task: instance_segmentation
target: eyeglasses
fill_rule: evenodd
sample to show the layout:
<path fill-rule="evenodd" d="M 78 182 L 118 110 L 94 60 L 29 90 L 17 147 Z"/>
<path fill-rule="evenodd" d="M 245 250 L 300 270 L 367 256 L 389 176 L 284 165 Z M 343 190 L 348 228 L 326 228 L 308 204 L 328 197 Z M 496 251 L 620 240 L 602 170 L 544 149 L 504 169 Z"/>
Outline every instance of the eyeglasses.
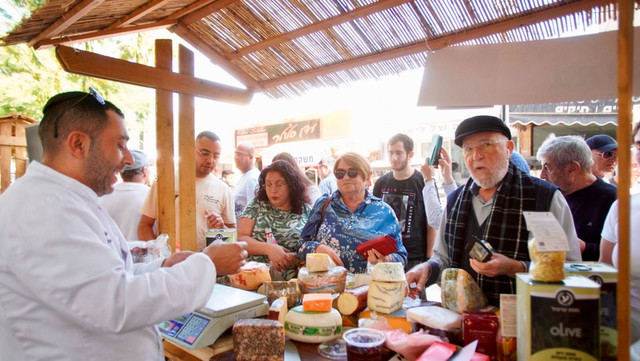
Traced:
<path fill-rule="evenodd" d="M 206 159 L 212 158 L 212 159 L 216 160 L 220 158 L 220 154 L 216 153 L 212 153 L 207 150 L 204 150 L 196 149 L 196 152 Z"/>
<path fill-rule="evenodd" d="M 100 105 L 105 105 L 105 101 L 102 95 L 94 88 L 90 86 L 89 93 L 85 93 L 85 95 L 81 97 L 75 102 L 56 117 L 53 122 L 53 137 L 56 138 L 58 137 L 58 132 L 57 127 L 58 121 L 64 114 L 84 100 L 87 97 L 91 95 Z"/>
<path fill-rule="evenodd" d="M 356 178 L 358 175 L 358 170 L 353 168 L 351 168 L 347 170 L 341 169 L 336 169 L 334 172 L 335 177 L 338 179 L 343 179 L 346 173 L 350 179 L 351 178 Z"/>
<path fill-rule="evenodd" d="M 506 141 L 504 140 L 489 140 L 481 143 L 475 146 L 471 146 L 467 145 L 462 148 L 464 156 L 468 156 L 472 154 L 474 150 L 480 153 L 486 153 L 493 150 L 493 148 L 498 144 L 503 143 Z"/>
<path fill-rule="evenodd" d="M 598 152 L 600 156 L 604 159 L 610 159 L 617 156 L 617 152 L 615 151 L 608 151 L 604 152 Z"/>
<path fill-rule="evenodd" d="M 640 151 L 640 141 L 638 141 L 634 142 L 631 146 L 631 150 L 634 151 Z"/>
<path fill-rule="evenodd" d="M 240 157 L 249 156 L 249 154 L 241 152 L 236 151 L 234 154 L 236 157 Z"/>
<path fill-rule="evenodd" d="M 276 182 L 274 183 L 265 183 L 264 187 L 268 190 L 275 189 L 273 190 L 279 191 L 287 186 L 286 182 Z"/>

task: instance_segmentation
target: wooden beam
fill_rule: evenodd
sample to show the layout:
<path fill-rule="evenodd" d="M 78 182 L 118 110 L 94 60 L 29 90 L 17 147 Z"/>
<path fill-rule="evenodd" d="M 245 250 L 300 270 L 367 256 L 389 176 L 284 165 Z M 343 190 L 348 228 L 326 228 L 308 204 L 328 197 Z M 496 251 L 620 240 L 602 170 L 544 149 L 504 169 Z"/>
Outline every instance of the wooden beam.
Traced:
<path fill-rule="evenodd" d="M 233 51 L 225 53 L 224 56 L 232 60 L 242 57 L 246 55 L 287 41 L 313 33 L 330 28 L 337 25 L 351 21 L 355 19 L 364 17 L 414 0 L 381 0 L 381 1 L 373 3 L 325 20 L 305 26 L 296 30 L 273 37 L 252 45 Z"/>
<path fill-rule="evenodd" d="M 189 25 L 196 22 L 201 20 L 202 18 L 218 11 L 238 1 L 239 0 L 218 0 L 211 4 L 204 7 L 185 16 L 180 19 L 180 23 L 184 25 Z"/>
<path fill-rule="evenodd" d="M 98 6 L 102 4 L 105 0 L 83 0 L 61 16 L 61 17 L 41 32 L 28 42 L 28 46 L 32 46 L 41 40 L 50 38 L 59 34 L 85 15 Z"/>
<path fill-rule="evenodd" d="M 172 14 L 171 14 L 164 19 L 167 19 L 176 20 L 191 13 L 200 9 L 217 0 L 200 0 Z"/>
<path fill-rule="evenodd" d="M 169 30 L 179 36 L 188 43 L 210 59 L 212 63 L 217 65 L 234 77 L 249 89 L 254 89 L 262 87 L 257 81 L 243 70 L 218 53 L 207 43 L 187 27 L 179 24 L 169 28 Z"/>
<path fill-rule="evenodd" d="M 115 36 L 119 36 L 146 31 L 148 31 L 167 28 L 176 24 L 176 20 L 162 20 L 157 22 L 146 24 L 108 30 L 103 30 L 77 35 L 60 37 L 60 38 L 42 40 L 33 45 L 34 49 L 47 48 L 57 45 L 68 44 L 98 40 Z"/>
<path fill-rule="evenodd" d="M 373 54 L 337 63 L 323 67 L 278 78 L 261 82 L 261 86 L 265 88 L 270 88 L 285 84 L 290 83 L 340 71 L 374 63 L 417 53 L 424 52 L 428 50 L 424 42 L 420 42 L 391 50 Z"/>
<path fill-rule="evenodd" d="M 104 56 L 63 46 L 57 46 L 56 53 L 58 59 L 64 70 L 69 72 L 153 88 L 188 94 L 201 97 L 222 101 L 245 105 L 250 102 L 252 95 L 250 91 L 236 88 L 222 84 L 174 73 L 169 70 L 161 69 Z"/>
<path fill-rule="evenodd" d="M 619 163 L 618 194 L 619 205 L 618 210 L 618 266 L 617 299 L 618 361 L 630 361 L 630 346 L 635 340 L 631 340 L 631 324 L 629 315 L 631 314 L 630 300 L 631 268 L 631 216 L 635 217 L 634 221 L 638 222 L 637 215 L 631 213 L 630 195 L 631 181 L 631 155 L 629 151 L 631 144 L 632 117 L 633 75 L 634 51 L 633 52 L 634 37 L 633 25 L 634 19 L 634 6 L 632 0 L 619 0 L 618 54 L 617 73 L 618 95 L 618 121 L 617 134 Z"/>
<path fill-rule="evenodd" d="M 516 18 L 500 22 L 483 25 L 471 30 L 465 30 L 423 42 L 411 44 L 358 58 L 352 59 L 322 67 L 260 82 L 261 87 L 270 88 L 285 84 L 316 77 L 352 68 L 427 51 L 437 50 L 455 44 L 499 33 L 559 17 L 590 9 L 596 6 L 611 4 L 614 0 L 585 0 L 579 2 L 547 9 Z"/>
<path fill-rule="evenodd" d="M 0 135 L 0 146 L 9 146 L 14 147 L 16 146 L 21 147 L 25 147 L 27 146 L 26 137 L 22 136 L 22 137 L 18 136 L 4 135 Z M 16 129 L 24 129 L 24 127 L 16 127 Z"/>
<path fill-rule="evenodd" d="M 116 21 L 104 29 L 107 30 L 121 28 L 126 26 L 134 22 L 150 13 L 169 2 L 171 0 L 153 0 L 138 8 L 126 16 Z"/>
<path fill-rule="evenodd" d="M 157 158 L 156 162 L 157 168 L 157 203 L 158 211 L 157 215 L 158 229 L 158 234 L 165 233 L 169 235 L 169 245 L 172 251 L 176 251 L 176 230 L 175 189 L 174 150 L 173 94 L 170 90 L 156 89 L 156 138 Z M 168 72 L 172 70 L 172 41 L 167 39 L 157 39 L 155 43 L 155 58 L 157 68 Z"/>
<path fill-rule="evenodd" d="M 179 231 L 181 243 L 181 250 L 198 251 L 196 221 L 197 217 L 205 217 L 201 214 L 197 214 L 196 210 L 196 179 L 195 175 L 196 171 L 195 156 L 195 137 L 194 124 L 195 120 L 194 103 L 194 98 L 191 94 L 179 93 L 178 143 L 180 160 L 179 165 L 179 188 L 178 207 L 180 216 L 179 219 Z M 179 70 L 182 75 L 194 77 L 194 57 L 193 52 L 189 50 L 184 46 L 180 44 L 179 49 Z"/>

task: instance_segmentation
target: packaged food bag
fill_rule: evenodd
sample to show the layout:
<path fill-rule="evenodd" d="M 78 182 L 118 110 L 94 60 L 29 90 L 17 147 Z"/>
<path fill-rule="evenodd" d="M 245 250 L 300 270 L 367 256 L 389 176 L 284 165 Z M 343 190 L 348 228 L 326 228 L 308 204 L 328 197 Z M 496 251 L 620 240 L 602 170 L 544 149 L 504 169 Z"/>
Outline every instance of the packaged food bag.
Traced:
<path fill-rule="evenodd" d="M 534 237 L 528 243 L 528 249 L 531 262 L 529 269 L 529 274 L 534 281 L 551 282 L 562 282 L 565 277 L 564 263 L 565 259 L 565 252 L 560 251 L 544 252 L 538 252 Z"/>
<path fill-rule="evenodd" d="M 156 239 L 147 241 L 128 241 L 127 244 L 133 258 L 133 263 L 149 263 L 161 258 L 165 258 L 172 254 L 167 242 L 168 240 L 168 234 L 161 234 Z"/>

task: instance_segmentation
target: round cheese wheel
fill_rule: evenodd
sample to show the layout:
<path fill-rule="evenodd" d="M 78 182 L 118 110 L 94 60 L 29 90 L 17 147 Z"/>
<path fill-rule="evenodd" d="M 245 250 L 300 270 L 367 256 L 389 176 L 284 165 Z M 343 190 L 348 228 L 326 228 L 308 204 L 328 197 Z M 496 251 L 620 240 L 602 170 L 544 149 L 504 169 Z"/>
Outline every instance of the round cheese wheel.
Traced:
<path fill-rule="evenodd" d="M 342 331 L 342 319 L 340 314 L 337 310 L 332 308 L 330 312 L 316 312 L 304 311 L 301 305 L 293 308 L 288 312 L 285 321 L 285 335 L 291 339 L 302 342 L 311 343 L 319 343 L 334 339 L 339 338 Z"/>

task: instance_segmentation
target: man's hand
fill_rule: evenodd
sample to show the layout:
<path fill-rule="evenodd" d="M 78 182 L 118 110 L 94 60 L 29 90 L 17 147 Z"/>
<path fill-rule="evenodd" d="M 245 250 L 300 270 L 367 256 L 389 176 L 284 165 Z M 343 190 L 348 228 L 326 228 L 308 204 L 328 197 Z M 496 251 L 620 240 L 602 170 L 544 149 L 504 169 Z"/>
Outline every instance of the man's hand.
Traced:
<path fill-rule="evenodd" d="M 239 274 L 241 266 L 245 264 L 245 261 L 248 255 L 246 242 L 241 242 L 227 243 L 220 241 L 215 241 L 203 250 L 203 253 L 210 257 L 214 264 L 218 275 Z"/>
<path fill-rule="evenodd" d="M 498 253 L 494 253 L 490 260 L 484 263 L 474 259 L 470 259 L 470 264 L 473 270 L 480 274 L 490 277 L 495 277 L 499 275 L 506 275 L 510 277 L 515 277 L 515 274 L 519 272 L 525 272 L 526 270 L 525 266 L 519 261 L 510 258 Z"/>
<path fill-rule="evenodd" d="M 440 148 L 440 156 L 438 160 L 439 169 L 441 170 L 443 178 L 444 184 L 450 184 L 454 183 L 452 168 L 452 162 L 450 156 L 444 148 Z"/>
<path fill-rule="evenodd" d="M 321 244 L 315 249 L 315 253 L 323 253 L 328 254 L 333 261 L 335 265 L 340 266 L 344 266 L 344 264 L 340 258 L 335 251 L 330 247 L 326 245 Z"/>
<path fill-rule="evenodd" d="M 223 229 L 224 227 L 224 222 L 220 214 L 215 212 L 209 211 L 205 209 L 204 212 L 205 217 L 207 221 L 208 228 L 211 229 Z"/>
<path fill-rule="evenodd" d="M 580 249 L 581 254 L 586 248 L 586 242 L 585 242 L 579 238 L 578 238 Z"/>
<path fill-rule="evenodd" d="M 409 297 L 414 298 L 419 297 L 425 288 L 426 281 L 429 277 L 431 270 L 431 265 L 426 262 L 424 262 L 415 266 L 410 270 L 406 274 L 407 284 L 409 288 Z"/>
<path fill-rule="evenodd" d="M 181 251 L 172 254 L 163 261 L 162 266 L 163 267 L 171 267 L 176 264 L 181 262 L 193 254 L 195 253 L 191 251 Z"/>
<path fill-rule="evenodd" d="M 433 166 L 429 165 L 428 160 L 428 159 L 429 158 L 425 159 L 425 163 L 421 166 L 421 172 L 423 176 L 424 179 L 428 179 L 436 177 L 435 176 L 435 171 Z"/>

